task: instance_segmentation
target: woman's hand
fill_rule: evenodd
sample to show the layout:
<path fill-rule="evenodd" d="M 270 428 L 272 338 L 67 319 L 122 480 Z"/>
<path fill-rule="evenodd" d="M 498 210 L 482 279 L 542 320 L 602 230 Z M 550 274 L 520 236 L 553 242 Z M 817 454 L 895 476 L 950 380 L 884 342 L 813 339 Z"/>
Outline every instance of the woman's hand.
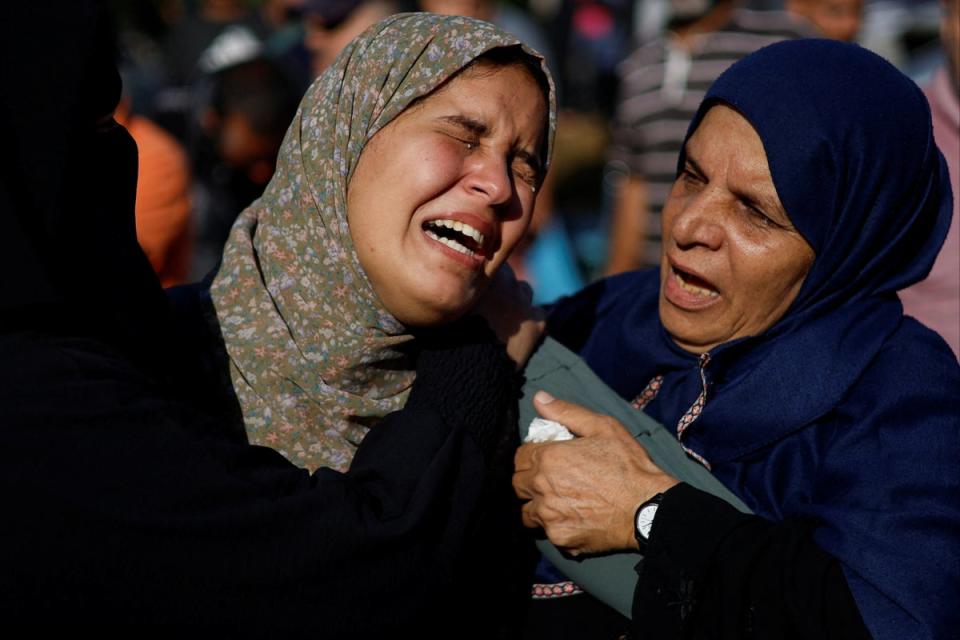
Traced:
<path fill-rule="evenodd" d="M 512 269 L 505 263 L 495 274 L 489 288 L 481 298 L 475 312 L 483 317 L 497 336 L 506 346 L 507 354 L 517 365 L 518 369 L 523 367 L 541 338 L 545 325 L 545 315 L 542 309 L 532 305 L 532 289 L 527 282 L 517 280 Z"/>
<path fill-rule="evenodd" d="M 645 450 L 618 421 L 612 418 L 552 397 L 541 391 L 534 398 L 538 412 L 546 418 L 562 423 L 579 438 L 569 441 L 522 445 L 516 453 L 513 485 L 518 497 L 527 500 L 522 511 L 525 527 L 541 527 L 554 545 L 572 555 L 597 553 L 637 548 L 633 519 L 638 506 L 653 496 L 678 484 L 678 480 L 666 474 L 654 464 Z"/>

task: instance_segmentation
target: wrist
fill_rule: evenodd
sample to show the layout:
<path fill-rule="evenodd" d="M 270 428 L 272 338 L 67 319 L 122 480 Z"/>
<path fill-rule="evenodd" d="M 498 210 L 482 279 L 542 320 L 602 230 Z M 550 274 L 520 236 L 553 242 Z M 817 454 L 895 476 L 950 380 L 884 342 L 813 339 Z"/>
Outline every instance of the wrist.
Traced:
<path fill-rule="evenodd" d="M 654 493 L 644 500 L 638 503 L 633 512 L 631 533 L 633 541 L 632 548 L 644 552 L 652 535 L 654 523 L 665 493 L 678 484 L 678 480 L 669 476 L 664 475 L 663 480 L 655 484 L 653 489 Z"/>

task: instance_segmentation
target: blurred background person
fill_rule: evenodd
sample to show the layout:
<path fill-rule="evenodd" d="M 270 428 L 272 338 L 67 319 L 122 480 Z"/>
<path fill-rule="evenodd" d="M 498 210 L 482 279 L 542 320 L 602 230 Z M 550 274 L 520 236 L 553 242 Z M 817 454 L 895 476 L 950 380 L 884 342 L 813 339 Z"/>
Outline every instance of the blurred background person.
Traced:
<path fill-rule="evenodd" d="M 353 38 L 378 21 L 398 11 L 398 5 L 391 0 L 307 0 L 303 7 L 305 21 L 304 44 L 310 55 L 311 67 L 314 76 L 319 76 L 333 61 L 340 52 Z"/>
<path fill-rule="evenodd" d="M 863 17 L 863 0 L 786 0 L 785 9 L 793 15 L 808 22 L 824 37 L 841 41 L 852 42 L 856 40 L 859 33 Z"/>
<path fill-rule="evenodd" d="M 216 266 L 224 243 L 236 216 L 260 195 L 274 173 L 277 154 L 284 135 L 295 112 L 301 92 L 276 61 L 260 56 L 215 71 L 208 79 L 207 100 L 199 109 L 197 116 L 197 133 L 192 152 L 197 181 L 195 188 L 197 224 L 197 241 L 192 275 L 194 280 L 202 278 Z"/>
<path fill-rule="evenodd" d="M 419 8 L 424 11 L 448 15 L 460 15 L 472 17 L 490 22 L 511 33 L 550 59 L 551 48 L 541 28 L 528 13 L 515 5 L 494 0 L 420 0 Z"/>
<path fill-rule="evenodd" d="M 188 282 L 192 258 L 193 240 L 191 198 L 192 178 L 186 150 L 173 136 L 145 116 L 132 112 L 131 99 L 124 95 L 113 117 L 133 136 L 138 148 L 138 173 L 135 212 L 137 239 L 164 288 Z"/>
<path fill-rule="evenodd" d="M 220 42 L 220 49 L 224 50 L 257 46 L 267 37 L 269 29 L 259 14 L 252 9 L 250 4 L 242 0 L 202 0 L 194 11 L 187 11 L 171 28 L 164 39 L 163 50 L 170 81 L 181 85 L 190 83 L 197 74 L 199 65 L 208 60 L 216 49 L 211 47 L 226 33 L 230 43 Z"/>
<path fill-rule="evenodd" d="M 900 293 L 905 311 L 939 333 L 948 343 L 956 354 L 960 358 L 960 0 L 941 0 L 942 13 L 940 34 L 944 58 L 925 90 L 932 114 L 935 140 L 947 162 L 954 196 L 953 218 L 948 235 L 928 278 Z"/>

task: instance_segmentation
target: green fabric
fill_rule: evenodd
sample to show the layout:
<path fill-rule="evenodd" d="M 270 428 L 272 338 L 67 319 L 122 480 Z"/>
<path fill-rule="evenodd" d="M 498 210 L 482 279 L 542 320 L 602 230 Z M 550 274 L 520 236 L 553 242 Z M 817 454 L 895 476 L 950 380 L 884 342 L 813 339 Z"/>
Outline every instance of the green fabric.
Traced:
<path fill-rule="evenodd" d="M 210 290 L 230 362 L 230 372 L 250 442 L 273 447 L 299 466 L 346 469 L 366 432 L 379 418 L 403 406 L 413 380 L 414 338 L 381 304 L 358 261 L 347 224 L 346 189 L 366 142 L 414 101 L 429 94 L 473 60 L 493 48 L 520 44 L 514 37 L 483 21 L 422 13 L 387 17 L 352 42 L 306 93 L 282 144 L 276 172 L 262 197 L 240 215 L 225 246 L 222 264 Z M 551 145 L 555 119 L 555 93 L 551 87 L 549 137 Z"/>
<path fill-rule="evenodd" d="M 616 419 L 628 429 L 660 468 L 678 479 L 721 498 L 745 513 L 750 513 L 749 508 L 723 485 L 704 467 L 687 457 L 674 436 L 660 424 L 632 406 L 602 382 L 579 357 L 551 338 L 547 338 L 530 360 L 525 371 L 526 381 L 520 403 L 520 436 L 525 437 L 531 420 L 538 416 L 533 406 L 532 397 L 538 390 L 544 390 L 560 399 L 573 402 Z M 548 541 L 537 541 L 541 552 L 562 572 L 592 595 L 626 616 L 631 617 L 633 596 L 637 578 L 635 567 L 643 558 L 640 553 L 623 553 L 580 559 L 567 558 Z"/>

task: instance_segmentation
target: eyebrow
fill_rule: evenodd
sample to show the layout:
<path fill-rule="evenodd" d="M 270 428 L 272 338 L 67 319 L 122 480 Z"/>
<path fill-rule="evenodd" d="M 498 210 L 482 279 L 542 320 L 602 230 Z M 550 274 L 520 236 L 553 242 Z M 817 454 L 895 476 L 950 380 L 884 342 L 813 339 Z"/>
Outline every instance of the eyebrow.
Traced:
<path fill-rule="evenodd" d="M 463 128 L 475 135 L 479 136 L 483 136 L 489 133 L 489 126 L 483 122 L 467 116 L 461 115 L 451 115 L 447 116 L 441 116 L 440 120 Z"/>
<path fill-rule="evenodd" d="M 482 137 L 490 133 L 490 127 L 486 124 L 474 118 L 459 114 L 454 115 L 442 116 L 438 120 L 461 127 L 477 137 Z M 540 159 L 538 155 L 524 149 L 519 149 L 515 152 L 515 156 L 530 166 L 538 175 L 542 175 L 542 167 Z"/>
<path fill-rule="evenodd" d="M 761 193 L 746 193 L 742 191 L 736 192 L 736 195 L 743 200 L 751 204 L 758 205 L 769 213 L 777 214 L 783 217 L 783 220 L 787 225 L 792 227 L 792 223 L 775 190 L 774 184 L 774 193 L 769 195 Z M 687 151 L 685 157 L 685 162 L 690 165 L 692 169 L 702 177 L 706 177 L 705 173 Z"/>

